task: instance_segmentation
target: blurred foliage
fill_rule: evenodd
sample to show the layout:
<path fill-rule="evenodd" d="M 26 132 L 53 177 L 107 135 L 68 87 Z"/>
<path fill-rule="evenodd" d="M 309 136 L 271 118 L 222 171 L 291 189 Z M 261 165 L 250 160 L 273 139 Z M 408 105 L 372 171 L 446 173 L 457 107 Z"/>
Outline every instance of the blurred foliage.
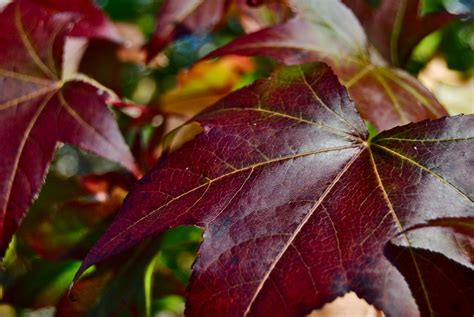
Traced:
<path fill-rule="evenodd" d="M 182 316 L 184 309 L 185 289 L 202 235 L 202 230 L 194 227 L 181 227 L 170 230 L 161 237 L 150 239 L 129 251 L 93 268 L 77 283 L 68 297 L 69 284 L 85 253 L 101 234 L 120 207 L 121 203 L 134 181 L 133 177 L 114 164 L 69 146 L 62 146 L 57 153 L 43 188 L 11 245 L 3 262 L 0 277 L 2 300 L 0 307 L 0 316 Z M 155 18 L 162 0 L 96 0 L 114 21 L 121 22 L 118 26 L 125 39 L 125 47 L 101 41 L 90 42 L 81 62 L 80 71 L 92 77 L 131 103 L 114 107 L 121 129 L 143 171 L 147 172 L 165 153 L 162 144 L 165 134 L 186 122 L 194 115 L 230 92 L 270 73 L 276 64 L 270 59 L 228 56 L 219 60 L 197 62 L 212 50 L 243 34 L 243 28 L 234 14 L 230 13 L 224 24 L 210 34 L 184 36 L 170 45 L 155 59 L 153 67 L 144 66 L 142 48 L 154 32 Z M 474 112 L 474 25 L 468 13 L 463 20 L 458 20 L 425 38 L 414 51 L 407 69 L 414 74 L 420 74 L 420 78 L 445 104 L 451 114 L 462 112 Z M 473 2 L 469 0 L 424 0 L 422 12 L 427 13 L 445 9 L 455 12 L 473 12 Z M 172 135 L 186 141 L 190 136 L 183 133 Z M 378 6 L 381 0 L 370 0 L 371 5 Z M 453 101 L 453 94 L 460 98 Z"/>
<path fill-rule="evenodd" d="M 154 32 L 156 11 L 157 12 L 162 3 L 162 0 L 97 0 L 96 2 L 105 10 L 112 20 L 133 22 L 140 27 L 145 34 L 150 35 Z"/>
<path fill-rule="evenodd" d="M 456 21 L 445 28 L 442 33 L 439 50 L 442 56 L 446 59 L 448 67 L 453 70 L 466 71 L 474 71 L 474 22 L 468 22 Z"/>
<path fill-rule="evenodd" d="M 472 16 L 474 13 L 474 2 L 471 0 L 422 0 L 422 14 L 428 14 L 434 12 L 438 12 L 444 10 L 446 10 L 452 13 L 459 14 L 467 14 Z"/>
<path fill-rule="evenodd" d="M 474 71 L 474 21 L 466 21 L 455 21 L 451 23 L 444 28 L 428 36 L 415 48 L 408 66 L 409 71 L 416 74 L 431 60 L 437 55 L 441 55 L 447 62 L 448 68 L 466 73 Z"/>

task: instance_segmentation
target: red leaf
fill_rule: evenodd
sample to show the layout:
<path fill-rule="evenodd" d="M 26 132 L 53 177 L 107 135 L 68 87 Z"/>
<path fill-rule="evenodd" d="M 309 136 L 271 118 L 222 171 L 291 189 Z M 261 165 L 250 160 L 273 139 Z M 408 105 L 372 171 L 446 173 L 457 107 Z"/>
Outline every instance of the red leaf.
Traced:
<path fill-rule="evenodd" d="M 355 100 L 358 108 L 363 118 L 368 120 L 380 130 L 388 129 L 395 126 L 430 118 L 434 119 L 448 114 L 430 92 L 413 77 L 401 70 L 388 67 L 378 58 L 369 52 L 366 37 L 362 28 L 352 13 L 340 1 L 326 0 L 311 1 L 307 0 L 294 0 L 294 9 L 300 14 L 283 24 L 241 37 L 227 45 L 211 53 L 210 57 L 228 54 L 255 55 L 265 55 L 273 57 L 287 64 L 297 64 L 310 61 L 321 60 L 330 64 L 343 82 L 349 89 L 351 95 Z"/>
<path fill-rule="evenodd" d="M 170 1 L 166 0 L 163 4 L 158 16 L 156 30 L 148 49 L 149 55 L 149 60 L 153 59 L 157 54 L 179 35 L 178 27 L 198 34 L 207 32 L 219 23 L 226 12 L 230 2 L 229 0 L 176 0 Z"/>
<path fill-rule="evenodd" d="M 59 13 L 57 12 L 67 13 L 73 16 L 77 19 L 77 21 L 70 31 L 70 36 L 93 38 L 110 40 L 116 42 L 121 42 L 122 39 L 112 22 L 105 15 L 91 0 L 70 0 L 66 1 L 62 0 L 31 0 L 46 9 L 51 10 L 51 13 Z"/>
<path fill-rule="evenodd" d="M 375 46 L 385 59 L 389 61 L 396 66 L 405 65 L 408 60 L 413 49 L 423 38 L 454 19 L 455 15 L 445 12 L 430 14 L 426 16 L 421 16 L 421 1 L 417 0 L 382 0 L 379 8 L 375 8 L 368 4 L 367 0 L 342 0 L 352 10 L 359 19 L 367 33 L 371 43 Z"/>
<path fill-rule="evenodd" d="M 474 267 L 474 218 L 448 218 L 444 219 L 434 219 L 425 224 L 420 225 L 409 229 L 406 234 L 411 240 L 417 242 L 411 245 L 412 247 L 421 248 L 440 253 L 459 263 L 469 267 Z M 398 237 L 391 240 L 394 244 L 403 247 L 408 247 L 406 242 L 402 237 Z M 431 242 L 436 241 L 436 243 Z"/>
<path fill-rule="evenodd" d="M 474 273 L 472 269 L 474 264 L 474 218 L 450 218 L 446 219 L 435 219 L 424 225 L 408 230 L 408 238 L 416 243 L 409 247 L 404 239 L 397 238 L 386 246 L 385 253 L 390 260 L 404 275 L 415 297 L 420 304 L 421 315 L 432 315 L 443 311 L 442 316 L 471 316 L 474 311 L 472 300 L 474 296 Z M 426 277 L 421 284 L 416 271 L 409 267 L 414 265 L 414 259 L 418 268 Z M 443 291 L 433 292 L 428 295 L 432 300 L 428 303 L 422 299 L 427 295 L 425 290 L 436 289 Z M 442 255 L 448 255 L 449 259 Z"/>
<path fill-rule="evenodd" d="M 121 135 L 114 118 L 107 108 L 108 94 L 87 83 L 78 81 L 62 82 L 61 75 L 65 37 L 74 25 L 72 16 L 67 14 L 55 14 L 31 1 L 19 0 L 11 4 L 0 13 L 0 41 L 2 49 L 0 53 L 0 144 L 2 148 L 0 159 L 0 251 L 4 251 L 44 180 L 48 165 L 58 142 L 69 143 L 119 163 L 138 174 L 133 158 Z"/>
<path fill-rule="evenodd" d="M 187 316 L 301 316 L 352 290 L 390 316 L 417 316 L 421 307 L 432 304 L 429 294 L 444 291 L 437 288 L 429 288 L 426 296 L 415 296 L 402 276 L 384 255 L 384 246 L 400 232 L 407 241 L 416 244 L 403 230 L 436 219 L 474 216 L 472 166 L 474 129 L 474 116 L 462 116 L 412 124 L 386 131 L 371 139 L 347 92 L 326 65 L 314 64 L 281 69 L 270 78 L 229 95 L 195 119 L 203 126 L 203 132 L 161 162 L 132 189 L 116 219 L 86 258 L 77 276 L 90 266 L 132 246 L 146 237 L 158 234 L 171 227 L 182 225 L 196 225 L 204 228 L 205 232 L 188 290 Z M 421 283 L 428 277 L 414 265 L 407 265 L 402 271 L 405 275 L 416 274 Z M 473 312 L 463 300 L 461 310 Z M 436 311 L 438 315 L 446 316 L 445 311 Z"/>

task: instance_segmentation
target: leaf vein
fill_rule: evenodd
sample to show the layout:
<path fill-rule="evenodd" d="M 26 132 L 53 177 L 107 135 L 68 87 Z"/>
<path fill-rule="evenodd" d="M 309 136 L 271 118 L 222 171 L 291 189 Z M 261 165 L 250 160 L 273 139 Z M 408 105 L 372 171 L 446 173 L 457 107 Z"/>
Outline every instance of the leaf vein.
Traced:
<path fill-rule="evenodd" d="M 399 218 L 395 211 L 393 206 L 386 191 L 384 186 L 375 161 L 372 151 L 368 149 L 369 154 L 374 173 L 378 183 L 378 186 L 381 190 L 385 201 L 389 210 L 392 215 L 400 233 L 403 235 L 409 247 L 410 253 L 413 260 L 422 289 L 427 302 L 428 308 L 432 314 L 432 308 L 431 303 L 424 281 L 422 277 L 421 272 L 412 249 L 411 244 L 406 234 Z"/>
<path fill-rule="evenodd" d="M 348 133 L 344 131 L 336 129 L 318 122 L 309 120 L 294 116 L 278 112 L 271 110 L 260 108 L 223 108 L 225 109 L 220 109 L 213 112 L 213 114 L 230 111 L 230 112 L 235 111 L 253 111 L 265 113 L 286 118 L 311 125 L 317 126 L 317 127 L 339 136 L 355 140 L 360 141 L 359 139 Z"/>
<path fill-rule="evenodd" d="M 7 212 L 7 208 L 11 194 L 13 186 L 14 181 L 19 167 L 19 163 L 21 159 L 21 156 L 25 147 L 27 141 L 38 119 L 45 108 L 48 104 L 52 97 L 53 97 L 54 93 L 52 93 L 46 98 L 45 98 L 41 105 L 40 105 L 30 121 L 20 142 L 18 149 L 11 172 L 10 176 L 7 183 L 7 187 L 4 204 L 0 210 L 3 218 L 6 212 Z"/>
<path fill-rule="evenodd" d="M 56 74 L 50 69 L 46 66 L 39 56 L 32 44 L 24 28 L 21 15 L 19 2 L 16 7 L 15 18 L 15 23 L 21 39 L 28 53 L 34 62 L 44 73 L 52 78 L 57 79 Z"/>
<path fill-rule="evenodd" d="M 274 269 L 285 253 L 294 240 L 311 217 L 334 187 L 357 159 L 364 150 L 361 150 L 352 158 L 349 161 L 344 167 L 336 176 L 331 182 L 318 200 L 313 207 L 309 210 L 307 214 L 291 236 L 288 241 L 285 245 L 272 263 L 264 276 L 261 281 L 248 305 L 246 310 L 243 316 L 247 316 L 250 312 L 253 305 L 264 285 L 269 278 Z"/>
<path fill-rule="evenodd" d="M 175 201 L 192 193 L 204 187 L 209 186 L 213 183 L 220 180 L 238 173 L 245 171 L 249 169 L 253 169 L 275 163 L 307 156 L 349 149 L 360 148 L 355 145 L 349 145 L 347 146 L 343 146 L 302 153 L 296 155 L 292 155 L 281 157 L 267 161 L 258 163 L 230 172 L 209 180 L 204 183 L 189 190 L 175 197 L 169 201 L 157 208 L 153 210 L 149 213 L 138 220 L 134 222 L 127 227 L 109 240 L 104 246 L 105 248 L 118 238 L 143 221 L 147 219 L 164 208 L 168 206 Z"/>
<path fill-rule="evenodd" d="M 466 199 L 472 203 L 473 203 L 473 200 L 471 199 L 464 193 L 463 192 L 440 175 L 438 174 L 416 161 L 397 152 L 378 144 L 374 143 L 373 145 L 385 151 L 402 160 L 404 160 L 427 172 L 432 175 L 442 183 L 450 187 L 455 191 L 461 196 Z"/>

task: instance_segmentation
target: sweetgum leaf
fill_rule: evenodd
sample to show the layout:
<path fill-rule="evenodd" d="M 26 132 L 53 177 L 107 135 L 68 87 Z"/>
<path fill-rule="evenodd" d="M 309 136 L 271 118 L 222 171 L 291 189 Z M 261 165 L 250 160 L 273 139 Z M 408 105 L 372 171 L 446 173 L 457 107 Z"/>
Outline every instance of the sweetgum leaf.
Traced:
<path fill-rule="evenodd" d="M 20 0 L 12 3 L 0 13 L 0 44 L 2 48 L 0 55 L 0 144 L 2 148 L 0 159 L 0 251 L 3 253 L 36 194 L 39 190 L 46 174 L 47 168 L 56 146 L 60 142 L 72 144 L 116 162 L 137 173 L 133 158 L 121 135 L 114 118 L 107 108 L 108 94 L 85 82 L 77 81 L 62 82 L 61 75 L 65 37 L 74 26 L 75 16 L 68 14 L 52 14 L 49 8 L 41 7 L 32 1 Z"/>
<path fill-rule="evenodd" d="M 294 18 L 285 23 L 238 38 L 229 44 L 211 53 L 209 58 L 226 54 L 259 55 L 271 56 L 287 64 L 297 64 L 310 61 L 321 60 L 330 64 L 343 83 L 347 86 L 363 118 L 371 122 L 380 130 L 385 130 L 395 126 L 430 118 L 434 119 L 448 114 L 431 93 L 416 79 L 404 71 L 386 66 L 380 58 L 370 53 L 366 36 L 362 27 L 350 10 L 338 0 L 293 0 L 293 7 L 297 14 Z"/>
<path fill-rule="evenodd" d="M 447 257 L 474 270 L 474 217 L 470 218 L 453 218 L 435 219 L 421 225 L 416 226 L 407 230 L 406 234 L 411 240 L 417 242 L 411 244 L 412 247 L 421 248 L 440 253 Z M 392 240 L 393 244 L 403 247 L 409 247 L 406 242 L 400 235 Z M 432 243 L 433 240 L 437 240 L 437 243 Z"/>
<path fill-rule="evenodd" d="M 461 116 L 411 124 L 386 131 L 371 139 L 346 90 L 324 63 L 282 68 L 268 80 L 260 81 L 229 95 L 194 119 L 204 127 L 202 133 L 160 162 L 132 189 L 114 222 L 85 259 L 77 277 L 88 267 L 134 245 L 145 238 L 179 225 L 196 225 L 205 229 L 204 240 L 200 248 L 188 289 L 187 316 L 301 316 L 352 290 L 390 316 L 417 316 L 421 307 L 432 304 L 431 293 L 444 291 L 425 283 L 426 277 L 414 254 L 404 269 L 404 275 L 415 275 L 427 288 L 422 297 L 414 296 L 403 276 L 384 255 L 384 246 L 399 233 L 409 244 L 415 244 L 404 230 L 434 219 L 469 217 L 474 216 L 472 167 L 474 128 L 474 116 Z M 444 316 L 444 310 L 435 313 Z"/>
<path fill-rule="evenodd" d="M 370 41 L 377 49 L 383 57 L 393 65 L 398 66 L 404 66 L 408 60 L 413 49 L 425 36 L 431 33 L 454 19 L 456 16 L 447 12 L 432 13 L 422 17 L 422 3 L 418 0 L 382 0 L 378 7 L 370 6 L 366 0 L 342 0 L 346 5 L 353 10 L 366 31 Z"/>
<path fill-rule="evenodd" d="M 474 293 L 474 217 L 469 218 L 455 218 L 437 219 L 430 221 L 426 224 L 409 229 L 407 233 L 410 241 L 417 242 L 409 247 L 404 239 L 397 238 L 392 240 L 385 248 L 385 254 L 389 259 L 402 273 L 409 284 L 414 296 L 420 304 L 420 310 L 423 315 L 462 316 L 470 316 L 474 310 L 472 300 Z M 419 268 L 427 278 L 422 285 L 416 274 L 410 267 L 412 259 L 416 260 Z M 434 292 L 429 295 L 431 299 L 429 303 L 422 300 L 424 296 L 424 289 L 443 289 L 443 292 Z M 447 254 L 451 259 L 442 256 Z"/>
<path fill-rule="evenodd" d="M 413 295 L 419 304 L 419 309 L 422 316 L 472 316 L 474 310 L 474 306 L 472 302 L 474 295 L 474 275 L 472 270 L 439 254 L 422 249 L 411 249 L 390 244 L 387 247 L 385 252 L 387 256 L 404 276 L 410 286 Z M 417 263 L 418 269 L 423 272 L 423 276 L 425 276 L 425 281 L 422 285 L 415 271 L 411 267 L 414 259 Z M 424 300 L 425 294 L 423 289 L 434 290 L 429 294 L 430 300 L 429 304 Z"/>

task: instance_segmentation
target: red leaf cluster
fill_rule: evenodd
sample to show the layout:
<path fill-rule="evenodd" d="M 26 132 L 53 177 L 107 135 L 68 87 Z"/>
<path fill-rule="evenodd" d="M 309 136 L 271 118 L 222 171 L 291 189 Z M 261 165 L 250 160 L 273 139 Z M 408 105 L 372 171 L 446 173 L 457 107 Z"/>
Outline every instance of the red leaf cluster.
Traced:
<path fill-rule="evenodd" d="M 0 252 L 4 252 L 25 214 L 33 199 L 37 195 L 46 175 L 48 165 L 59 142 L 75 145 L 111 160 L 119 163 L 138 174 L 133 158 L 121 135 L 114 117 L 107 107 L 107 102 L 110 98 L 109 94 L 91 84 L 78 80 L 63 81 L 62 75 L 65 38 L 69 35 L 95 37 L 113 37 L 110 24 L 99 10 L 86 1 L 77 1 L 66 10 L 63 2 L 55 1 L 45 1 L 19 0 L 8 5 L 0 14 L 0 41 L 2 48 L 0 56 L 0 142 L 3 151 L 0 160 Z M 80 18 L 86 14 L 86 19 Z"/>
<path fill-rule="evenodd" d="M 447 218 L 472 218 L 474 214 L 472 169 L 474 116 L 462 116 L 415 123 L 388 130 L 371 139 L 346 90 L 327 66 L 320 64 L 286 67 L 265 80 L 231 94 L 195 118 L 203 127 L 204 132 L 162 161 L 132 189 L 116 219 L 85 259 L 78 276 L 88 267 L 130 247 L 145 238 L 179 225 L 198 225 L 206 230 L 188 289 L 187 316 L 301 316 L 352 290 L 390 316 L 443 315 L 469 316 L 474 310 L 468 298 L 474 284 L 473 262 L 460 252 L 450 260 L 442 260 L 457 274 L 440 278 L 434 251 L 448 254 L 452 245 L 442 242 L 451 237 L 451 230 L 435 230 L 421 237 L 407 232 L 409 228 Z M 387 247 L 395 237 L 401 237 L 397 247 Z M 440 289 L 447 282 L 459 292 L 451 293 L 453 288 Z M 430 251 L 424 251 L 423 239 L 429 241 Z"/>

